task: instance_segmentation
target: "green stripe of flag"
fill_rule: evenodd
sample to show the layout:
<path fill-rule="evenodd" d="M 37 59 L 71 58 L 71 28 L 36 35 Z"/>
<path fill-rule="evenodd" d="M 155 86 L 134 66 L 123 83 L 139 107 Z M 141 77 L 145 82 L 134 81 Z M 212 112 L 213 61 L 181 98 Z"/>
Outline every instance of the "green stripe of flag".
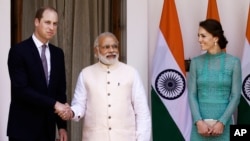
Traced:
<path fill-rule="evenodd" d="M 152 87 L 151 89 L 151 93 L 152 111 L 152 118 L 153 124 L 152 122 L 153 134 L 153 141 L 185 141 L 185 140 L 182 135 L 174 121 L 159 97 Z"/>
<path fill-rule="evenodd" d="M 250 107 L 246 100 L 243 96 L 241 96 L 240 105 L 239 103 L 238 109 L 238 113 L 237 124 L 250 124 Z"/>

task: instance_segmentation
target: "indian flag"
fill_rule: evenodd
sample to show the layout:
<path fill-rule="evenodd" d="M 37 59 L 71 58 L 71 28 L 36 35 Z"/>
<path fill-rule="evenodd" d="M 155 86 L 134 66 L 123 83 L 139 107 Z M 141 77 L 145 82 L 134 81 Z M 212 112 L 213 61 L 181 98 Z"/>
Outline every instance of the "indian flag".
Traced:
<path fill-rule="evenodd" d="M 249 10 L 248 17 L 246 32 L 246 36 L 245 43 L 243 51 L 242 60 L 242 81 L 243 79 L 242 88 L 242 94 L 239 106 L 238 107 L 238 113 L 237 120 L 237 124 L 250 124 L 250 61 L 249 57 L 250 51 L 250 43 L 249 45 L 250 37 L 250 12 Z"/>
<path fill-rule="evenodd" d="M 191 114 L 189 106 L 188 99 L 186 81 L 184 59 L 184 52 L 180 27 L 176 8 L 174 0 L 164 0 L 164 3 L 161 17 L 159 34 L 158 37 L 158 42 L 155 51 L 154 60 L 153 58 L 152 78 L 151 82 L 152 88 L 151 94 L 152 110 L 152 121 L 153 141 L 164 141 L 168 140 L 177 141 L 189 141 L 190 137 L 192 122 Z"/>
<path fill-rule="evenodd" d="M 220 21 L 219 11 L 218 10 L 217 1 L 215 0 L 208 0 L 207 13 L 207 19 L 214 19 Z M 226 47 L 225 49 L 222 50 L 226 52 Z"/>
<path fill-rule="evenodd" d="M 217 4 L 216 0 L 208 0 L 207 16 L 207 19 L 214 19 L 220 21 L 219 14 L 217 6 Z"/>

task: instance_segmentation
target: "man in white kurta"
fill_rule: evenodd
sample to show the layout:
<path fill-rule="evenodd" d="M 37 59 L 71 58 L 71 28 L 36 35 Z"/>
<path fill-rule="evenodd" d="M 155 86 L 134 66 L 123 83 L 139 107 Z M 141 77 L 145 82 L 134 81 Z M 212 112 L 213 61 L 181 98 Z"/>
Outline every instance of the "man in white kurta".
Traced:
<path fill-rule="evenodd" d="M 151 118 L 148 105 L 147 98 L 145 91 L 138 73 L 133 67 L 118 61 L 118 42 L 114 35 L 108 32 L 100 35 L 95 42 L 95 52 L 99 59 L 99 62 L 85 68 L 80 72 L 71 106 L 73 113 L 73 120 L 77 121 L 83 118 L 83 136 L 82 141 L 150 141 L 151 133 Z"/>

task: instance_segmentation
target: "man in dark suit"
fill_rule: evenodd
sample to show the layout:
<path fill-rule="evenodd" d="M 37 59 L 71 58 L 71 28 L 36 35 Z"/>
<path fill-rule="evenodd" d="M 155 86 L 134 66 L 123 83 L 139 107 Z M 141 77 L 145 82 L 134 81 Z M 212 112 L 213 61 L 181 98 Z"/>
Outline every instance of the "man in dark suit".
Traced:
<path fill-rule="evenodd" d="M 62 120 L 56 113 L 65 111 L 68 107 L 66 103 L 66 82 L 65 69 L 64 54 L 61 49 L 49 43 L 49 40 L 57 33 L 58 15 L 56 9 L 49 7 L 42 7 L 37 11 L 34 22 L 35 28 L 33 35 L 31 37 L 12 47 L 9 52 L 8 65 L 11 84 L 11 101 L 10 105 L 7 132 L 10 141 L 55 141 L 56 125 L 58 128 L 60 141 L 67 141 L 66 121 Z M 47 68 L 44 69 L 41 59 L 42 54 L 44 54 L 46 58 L 45 63 Z M 42 45 L 46 45 L 44 53 L 42 53 Z"/>

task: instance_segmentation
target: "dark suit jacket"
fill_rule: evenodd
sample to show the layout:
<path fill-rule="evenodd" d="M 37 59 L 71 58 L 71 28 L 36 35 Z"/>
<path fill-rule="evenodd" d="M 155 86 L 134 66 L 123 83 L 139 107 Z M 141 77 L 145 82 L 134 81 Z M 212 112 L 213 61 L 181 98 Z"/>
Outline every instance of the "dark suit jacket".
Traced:
<path fill-rule="evenodd" d="M 55 141 L 55 129 L 57 124 L 58 128 L 66 128 L 66 121 L 61 120 L 54 112 L 54 106 L 57 100 L 63 103 L 67 102 L 66 101 L 66 87 L 65 68 L 64 55 L 63 51 L 59 48 L 51 44 L 49 44 L 50 53 L 51 57 L 51 69 L 50 76 L 49 85 L 47 86 L 42 64 L 38 50 L 31 36 L 30 38 L 22 42 L 11 48 L 9 52 L 8 63 L 9 73 L 11 81 L 11 100 L 9 112 L 9 117 L 8 121 L 7 134 L 10 137 L 19 139 L 27 141 L 34 141 L 40 138 L 45 137 L 51 138 L 47 141 Z"/>

